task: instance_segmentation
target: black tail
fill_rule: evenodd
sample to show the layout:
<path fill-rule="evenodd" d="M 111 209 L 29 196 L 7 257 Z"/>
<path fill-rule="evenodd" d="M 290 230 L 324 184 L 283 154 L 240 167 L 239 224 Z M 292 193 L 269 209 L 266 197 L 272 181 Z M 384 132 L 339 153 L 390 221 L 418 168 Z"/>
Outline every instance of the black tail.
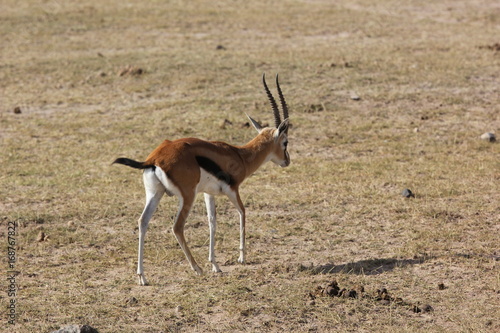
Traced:
<path fill-rule="evenodd" d="M 113 164 L 117 163 L 118 164 L 122 164 L 133 168 L 140 169 L 145 169 L 150 168 L 155 166 L 153 165 L 145 164 L 145 162 L 140 162 L 127 158 L 117 158 L 113 163 Z"/>

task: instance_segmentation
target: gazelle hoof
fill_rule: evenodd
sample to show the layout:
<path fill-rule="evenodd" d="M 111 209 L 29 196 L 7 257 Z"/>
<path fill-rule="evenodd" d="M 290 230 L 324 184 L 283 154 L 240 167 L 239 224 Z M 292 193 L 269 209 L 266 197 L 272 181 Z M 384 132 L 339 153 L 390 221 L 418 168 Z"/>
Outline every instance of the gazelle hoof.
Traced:
<path fill-rule="evenodd" d="M 212 268 L 212 272 L 217 273 L 222 273 L 222 271 L 219 267 L 214 265 Z"/>
<path fill-rule="evenodd" d="M 148 284 L 148 283 L 145 277 L 143 276 L 145 275 L 139 274 L 138 273 L 139 281 L 139 285 L 143 286 L 147 286 Z"/>
<path fill-rule="evenodd" d="M 196 266 L 197 267 L 193 267 L 194 272 L 195 270 L 196 275 L 200 276 L 203 275 L 203 271 L 200 267 Z"/>

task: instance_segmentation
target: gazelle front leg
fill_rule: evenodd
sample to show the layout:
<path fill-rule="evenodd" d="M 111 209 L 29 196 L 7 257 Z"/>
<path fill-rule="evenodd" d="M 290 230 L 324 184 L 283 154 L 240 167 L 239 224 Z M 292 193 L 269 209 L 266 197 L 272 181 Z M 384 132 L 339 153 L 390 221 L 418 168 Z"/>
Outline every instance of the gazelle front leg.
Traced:
<path fill-rule="evenodd" d="M 240 254 L 238 260 L 238 262 L 244 264 L 245 262 L 246 251 L 245 242 L 245 211 L 243 206 L 241 206 L 241 210 L 239 210 L 240 220 L 240 246 L 239 251 L 240 249 Z"/>
<path fill-rule="evenodd" d="M 216 262 L 215 255 L 215 245 L 216 223 L 216 213 L 215 200 L 214 196 L 206 193 L 204 195 L 206 205 L 209 224 L 210 238 L 209 252 L 209 256 L 208 260 L 212 263 L 212 271 L 215 272 L 221 272 L 221 271 Z"/>
<path fill-rule="evenodd" d="M 240 219 L 240 245 L 239 249 L 240 253 L 238 260 L 239 263 L 245 263 L 245 255 L 246 251 L 245 246 L 245 209 L 239 195 L 238 189 L 233 190 L 228 196 L 230 200 L 234 205 L 238 211 Z"/>

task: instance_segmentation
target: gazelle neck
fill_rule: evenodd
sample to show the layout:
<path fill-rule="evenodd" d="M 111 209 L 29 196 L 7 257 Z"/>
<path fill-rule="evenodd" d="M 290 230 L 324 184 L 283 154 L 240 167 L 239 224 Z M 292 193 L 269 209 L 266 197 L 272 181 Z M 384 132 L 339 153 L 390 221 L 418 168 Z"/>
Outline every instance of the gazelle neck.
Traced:
<path fill-rule="evenodd" d="M 272 146 L 274 141 L 273 134 L 274 130 L 269 128 L 270 129 L 265 129 L 249 142 L 243 146 L 239 147 L 240 155 L 245 165 L 246 173 L 246 177 L 252 175 L 261 165 L 270 160 L 272 152 Z"/>

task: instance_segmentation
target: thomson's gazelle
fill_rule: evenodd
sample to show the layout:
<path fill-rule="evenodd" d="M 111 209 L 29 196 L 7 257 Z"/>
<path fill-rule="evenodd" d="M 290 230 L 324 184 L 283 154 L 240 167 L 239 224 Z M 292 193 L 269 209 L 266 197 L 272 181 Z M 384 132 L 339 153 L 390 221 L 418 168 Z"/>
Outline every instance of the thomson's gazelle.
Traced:
<path fill-rule="evenodd" d="M 139 162 L 126 158 L 118 158 L 113 162 L 144 170 L 143 177 L 146 194 L 146 205 L 139 219 L 138 275 L 140 285 L 147 285 L 143 267 L 144 240 L 148 224 L 163 195 L 175 196 L 179 198 L 179 208 L 173 228 L 175 236 L 193 270 L 201 276 L 202 272 L 191 253 L 184 237 L 184 226 L 197 193 L 203 192 L 207 209 L 210 233 L 209 258 L 214 272 L 220 272 L 214 253 L 214 246 L 216 227 L 215 195 L 226 195 L 239 212 L 240 222 L 240 252 L 238 262 L 245 263 L 245 210 L 238 191 L 241 183 L 267 161 L 271 161 L 284 168 L 290 164 L 290 158 L 287 149 L 288 140 L 287 136 L 289 124 L 288 109 L 276 76 L 277 89 L 283 112 L 284 121 L 281 120 L 277 104 L 265 81 L 265 76 L 263 76 L 263 84 L 273 110 L 275 127 L 263 127 L 256 121 L 247 115 L 252 124 L 258 132 L 257 136 L 243 146 L 234 146 L 223 142 L 202 140 L 194 138 L 184 138 L 173 141 L 165 140 L 150 154 L 144 162 Z"/>

